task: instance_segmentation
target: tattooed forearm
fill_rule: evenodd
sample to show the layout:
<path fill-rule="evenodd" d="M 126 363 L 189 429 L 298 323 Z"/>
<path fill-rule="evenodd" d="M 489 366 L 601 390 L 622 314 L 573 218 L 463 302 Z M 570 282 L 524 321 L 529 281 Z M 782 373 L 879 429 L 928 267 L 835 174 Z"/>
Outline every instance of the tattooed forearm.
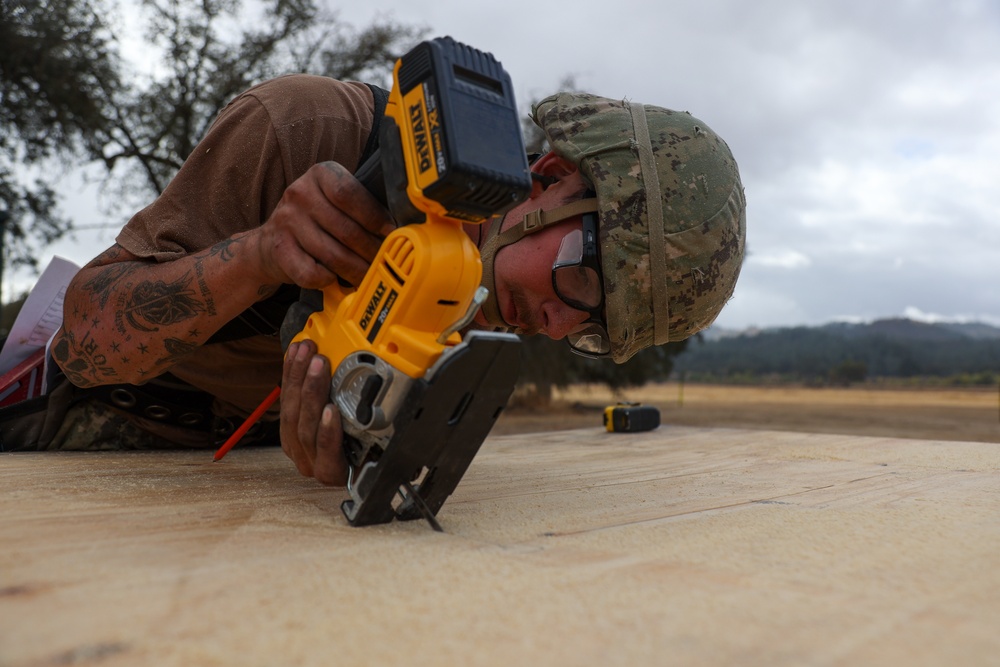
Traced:
<path fill-rule="evenodd" d="M 102 268 L 95 277 L 83 284 L 82 288 L 86 291 L 90 292 L 92 301 L 96 301 L 100 309 L 104 309 L 114 289 L 133 268 L 126 264 L 113 264 Z"/>
<path fill-rule="evenodd" d="M 199 258 L 196 262 L 194 266 L 197 277 L 198 286 L 202 296 L 205 300 L 205 308 L 209 314 L 213 316 L 217 314 L 214 301 L 211 290 L 205 278 L 205 274 L 203 260 Z"/>
<path fill-rule="evenodd" d="M 131 336 L 125 322 L 125 305 L 127 301 L 127 293 L 121 291 L 117 296 L 117 306 L 114 312 L 114 322 L 116 331 L 127 340 L 131 340 Z"/>
<path fill-rule="evenodd" d="M 227 239 L 211 247 L 208 252 L 208 256 L 218 256 L 221 261 L 228 262 L 232 260 L 237 256 L 236 247 L 241 243 L 241 239 Z"/>
<path fill-rule="evenodd" d="M 246 259 L 244 234 L 220 242 L 209 248 L 165 261 L 138 255 L 116 244 L 82 269 L 70 284 L 65 301 L 63 330 L 56 339 L 59 364 L 75 384 L 86 386 L 116 382 L 137 382 L 158 374 L 190 357 L 192 351 L 228 321 L 260 298 L 255 294 L 260 287 L 255 255 Z"/>
<path fill-rule="evenodd" d="M 52 356 L 72 383 L 81 387 L 86 387 L 113 381 L 118 378 L 118 371 L 109 363 L 108 359 L 91 336 L 89 332 L 78 342 L 72 332 L 63 331 L 51 348 Z"/>
<path fill-rule="evenodd" d="M 162 281 L 145 281 L 138 284 L 129 297 L 124 309 L 124 316 L 133 327 L 141 331 L 148 332 L 157 331 L 162 326 L 169 326 L 194 317 L 198 314 L 206 311 L 205 304 L 198 300 L 195 291 L 190 287 L 191 279 L 189 272 L 170 284 Z"/>

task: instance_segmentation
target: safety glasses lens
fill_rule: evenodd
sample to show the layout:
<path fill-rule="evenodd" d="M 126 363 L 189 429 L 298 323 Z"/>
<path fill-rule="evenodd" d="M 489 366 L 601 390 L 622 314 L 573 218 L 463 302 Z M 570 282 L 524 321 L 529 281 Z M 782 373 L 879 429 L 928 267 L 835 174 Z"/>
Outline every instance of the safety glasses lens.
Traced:
<path fill-rule="evenodd" d="M 557 255 L 555 264 L 560 265 L 578 263 L 582 260 L 583 252 L 583 233 L 581 229 L 574 229 L 566 234 L 562 240 Z"/>
<path fill-rule="evenodd" d="M 611 349 L 609 337 L 603 326 L 594 323 L 584 325 L 578 330 L 567 335 L 567 339 L 570 346 L 574 351 L 587 356 L 602 356 L 610 353 Z"/>
<path fill-rule="evenodd" d="M 602 288 L 601 281 L 597 273 L 593 269 L 577 265 L 554 269 L 553 276 L 557 294 L 568 304 L 574 307 L 586 310 L 594 309 L 601 305 L 602 297 Z"/>
<path fill-rule="evenodd" d="M 602 286 L 600 277 L 595 269 L 583 265 L 583 232 L 578 229 L 566 234 L 561 243 L 553 268 L 553 284 L 558 295 L 569 305 L 585 310 L 597 309 L 602 303 Z"/>

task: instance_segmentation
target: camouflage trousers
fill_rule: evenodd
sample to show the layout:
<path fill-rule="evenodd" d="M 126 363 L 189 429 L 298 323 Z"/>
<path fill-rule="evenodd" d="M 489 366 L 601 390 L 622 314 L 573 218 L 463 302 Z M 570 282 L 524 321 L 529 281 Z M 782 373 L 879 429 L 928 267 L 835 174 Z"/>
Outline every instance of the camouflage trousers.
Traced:
<path fill-rule="evenodd" d="M 47 396 L 29 401 L 0 411 L 0 451 L 90 451 L 188 449 L 214 449 L 220 446 L 236 426 L 228 420 L 217 420 L 212 428 L 194 429 L 145 418 L 121 410 L 93 397 L 93 393 L 64 382 Z M 241 445 L 280 445 L 277 426 L 275 422 L 258 425 L 241 441 Z"/>

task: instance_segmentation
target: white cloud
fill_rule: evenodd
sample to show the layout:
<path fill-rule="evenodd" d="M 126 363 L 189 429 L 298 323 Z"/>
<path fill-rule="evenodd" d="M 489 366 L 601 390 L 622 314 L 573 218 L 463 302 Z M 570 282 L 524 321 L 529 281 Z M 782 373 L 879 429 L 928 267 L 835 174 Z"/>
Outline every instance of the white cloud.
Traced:
<path fill-rule="evenodd" d="M 808 315 L 795 299 L 773 290 L 757 288 L 753 283 L 739 283 L 732 298 L 725 306 L 716 321 L 714 325 L 723 328 L 774 327 L 803 322 Z"/>
<path fill-rule="evenodd" d="M 903 311 L 902 316 L 916 321 L 931 323 L 958 323 L 985 322 L 996 326 L 1000 326 L 1000 317 L 988 314 L 957 314 L 945 315 L 934 313 L 926 312 L 914 306 L 907 306 Z"/>
<path fill-rule="evenodd" d="M 788 269 L 799 269 L 809 267 L 812 263 L 808 256 L 796 250 L 791 249 L 775 248 L 761 254 L 755 254 L 751 253 L 747 260 L 748 262 L 771 268 Z"/>

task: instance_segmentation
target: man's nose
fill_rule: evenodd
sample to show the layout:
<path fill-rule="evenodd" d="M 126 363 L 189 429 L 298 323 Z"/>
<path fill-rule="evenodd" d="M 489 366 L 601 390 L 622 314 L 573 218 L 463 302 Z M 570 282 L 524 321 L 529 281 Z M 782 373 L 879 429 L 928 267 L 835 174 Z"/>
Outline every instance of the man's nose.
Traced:
<path fill-rule="evenodd" d="M 561 340 L 588 319 L 587 313 L 571 307 L 559 300 L 548 303 L 545 309 L 546 320 L 543 329 L 543 333 L 553 340 Z"/>

